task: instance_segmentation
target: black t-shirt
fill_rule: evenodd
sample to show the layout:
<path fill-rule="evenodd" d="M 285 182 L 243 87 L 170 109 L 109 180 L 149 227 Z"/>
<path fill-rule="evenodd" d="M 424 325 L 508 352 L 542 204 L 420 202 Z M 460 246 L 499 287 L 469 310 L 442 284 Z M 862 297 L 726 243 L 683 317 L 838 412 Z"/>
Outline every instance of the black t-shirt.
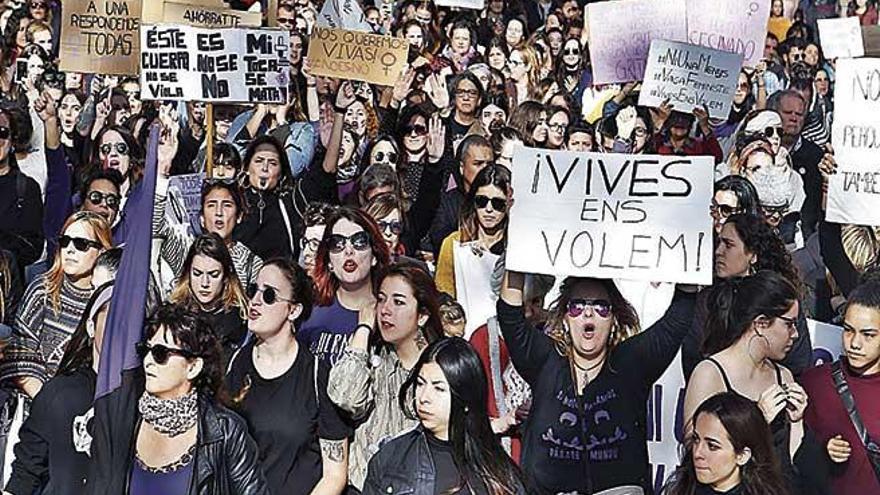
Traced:
<path fill-rule="evenodd" d="M 472 494 L 483 495 L 488 493 L 483 483 L 478 481 L 473 483 L 473 490 L 465 485 L 462 479 L 461 474 L 454 460 L 452 447 L 450 442 L 440 440 L 430 434 L 426 434 L 427 442 L 433 462 L 435 471 L 434 495 L 468 495 Z M 450 491 L 456 488 L 460 488 L 455 491 Z"/>
<path fill-rule="evenodd" d="M 291 495 L 309 494 L 322 477 L 322 462 L 318 439 L 339 440 L 349 437 L 353 432 L 342 420 L 326 394 L 326 368 L 316 374 L 314 356 L 303 346 L 299 346 L 297 357 L 288 371 L 274 379 L 265 379 L 255 370 L 252 359 L 254 343 L 249 343 L 235 356 L 227 377 L 227 384 L 233 397 L 238 397 L 244 387 L 249 386 L 247 393 L 237 406 L 237 410 L 247 422 L 249 431 L 258 445 L 260 463 L 266 475 L 271 493 Z"/>

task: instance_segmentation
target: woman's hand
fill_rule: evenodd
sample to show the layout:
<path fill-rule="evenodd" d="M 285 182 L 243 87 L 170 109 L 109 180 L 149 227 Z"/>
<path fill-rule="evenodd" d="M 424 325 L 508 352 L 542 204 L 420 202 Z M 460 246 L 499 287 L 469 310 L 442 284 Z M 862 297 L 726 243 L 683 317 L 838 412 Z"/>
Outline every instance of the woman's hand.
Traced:
<path fill-rule="evenodd" d="M 429 121 L 428 138 L 427 149 L 429 161 L 431 163 L 439 162 L 443 155 L 445 149 L 446 139 L 445 141 L 446 129 L 441 120 L 439 115 L 435 114 Z"/>
<path fill-rule="evenodd" d="M 615 119 L 618 131 L 617 133 L 617 137 L 628 141 L 632 138 L 633 131 L 636 123 L 637 112 L 635 106 L 627 106 L 619 111 Z"/>
<path fill-rule="evenodd" d="M 801 385 L 796 382 L 792 382 L 785 384 L 784 389 L 787 392 L 786 407 L 789 418 L 791 422 L 797 422 L 802 420 L 809 400 L 808 395 Z"/>
<path fill-rule="evenodd" d="M 826 449 L 832 461 L 839 464 L 848 461 L 852 451 L 850 444 L 839 435 L 837 435 L 830 439 L 826 445 Z"/>
<path fill-rule="evenodd" d="M 655 131 L 661 130 L 674 109 L 673 105 L 670 104 L 670 100 L 666 99 L 656 108 L 650 108 L 649 110 L 652 118 Z"/>
<path fill-rule="evenodd" d="M 513 427 L 517 425 L 517 420 L 514 413 L 512 412 L 496 418 L 490 418 L 491 428 L 496 435 L 500 435 L 508 432 Z"/>
<path fill-rule="evenodd" d="M 350 81 L 346 80 L 341 83 L 338 89 L 335 102 L 335 106 L 337 110 L 345 110 L 355 102 L 356 96 L 353 85 Z"/>
<path fill-rule="evenodd" d="M 402 73 L 397 78 L 393 87 L 392 96 L 392 102 L 396 105 L 398 105 L 405 100 L 410 91 L 415 75 L 416 71 L 408 67 L 406 67 Z"/>
<path fill-rule="evenodd" d="M 450 102 L 450 98 L 445 77 L 436 73 L 429 76 L 425 81 L 425 89 L 434 105 L 439 109 L 443 110 L 449 106 Z"/>
<path fill-rule="evenodd" d="M 57 117 L 57 108 L 54 99 L 45 90 L 34 102 L 34 109 L 43 122 L 47 122 L 51 119 Z"/>
<path fill-rule="evenodd" d="M 164 105 L 160 107 L 159 114 L 160 129 L 159 142 L 157 153 L 157 157 L 159 173 L 164 177 L 168 177 L 170 174 L 172 162 L 178 150 L 179 144 L 179 122 L 176 108 L 170 105 Z"/>
<path fill-rule="evenodd" d="M 786 406 L 786 400 L 788 396 L 785 390 L 778 384 L 774 384 L 763 392 L 758 399 L 758 406 L 764 415 L 766 421 L 769 425 L 773 420 Z"/>
<path fill-rule="evenodd" d="M 377 302 L 375 298 L 372 297 L 368 300 L 363 302 L 361 306 L 358 309 L 358 326 L 365 325 L 372 329 L 375 325 L 376 315 L 376 308 Z"/>

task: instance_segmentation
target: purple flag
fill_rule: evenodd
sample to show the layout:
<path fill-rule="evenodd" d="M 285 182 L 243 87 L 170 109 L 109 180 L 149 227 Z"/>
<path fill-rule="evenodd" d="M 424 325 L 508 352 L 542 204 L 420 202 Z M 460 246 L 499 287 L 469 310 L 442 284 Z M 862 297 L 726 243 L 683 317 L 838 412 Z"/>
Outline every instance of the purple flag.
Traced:
<path fill-rule="evenodd" d="M 142 337 L 150 269 L 151 243 L 151 230 L 157 172 L 157 155 L 159 134 L 158 127 L 154 125 L 150 130 L 143 179 L 130 195 L 126 209 L 125 221 L 129 227 L 126 231 L 124 249 L 114 287 L 114 296 L 111 302 L 101 350 L 95 397 L 100 399 L 120 386 L 123 371 L 138 367 L 141 363 L 135 351 L 135 345 Z"/>

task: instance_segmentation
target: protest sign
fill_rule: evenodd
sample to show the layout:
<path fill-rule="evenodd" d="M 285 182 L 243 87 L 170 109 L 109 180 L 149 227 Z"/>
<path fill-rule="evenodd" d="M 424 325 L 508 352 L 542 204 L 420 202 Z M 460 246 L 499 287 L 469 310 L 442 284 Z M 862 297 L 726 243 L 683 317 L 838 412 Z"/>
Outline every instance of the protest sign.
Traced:
<path fill-rule="evenodd" d="M 176 25 L 144 26 L 141 32 L 141 89 L 144 100 L 176 100 L 220 102 L 281 103 L 288 101 L 289 63 L 289 31 L 277 29 L 206 29 Z"/>
<path fill-rule="evenodd" d="M 880 59 L 872 58 L 840 59 L 837 64 L 835 88 L 835 119 L 832 129 L 832 142 L 838 167 L 837 173 L 830 177 L 826 214 L 826 219 L 831 222 L 864 225 L 880 225 L 880 139 Z"/>
<path fill-rule="evenodd" d="M 743 55 L 745 66 L 755 66 L 763 57 L 763 51 L 767 30 L 771 0 L 687 0 L 687 41 L 692 44 Z"/>
<path fill-rule="evenodd" d="M 652 43 L 639 100 L 640 105 L 658 107 L 667 98 L 677 111 L 690 112 L 696 107 L 705 107 L 712 118 L 728 118 L 742 62 L 742 55 L 689 44 L 655 39 Z"/>
<path fill-rule="evenodd" d="M 663 39 L 675 41 L 685 41 L 687 37 L 685 0 L 618 0 L 620 1 L 592 3 L 587 5 L 588 13 L 589 45 L 593 71 L 593 84 L 603 84 L 642 80 L 651 41 L 655 39 Z"/>
<path fill-rule="evenodd" d="M 513 152 L 513 177 L 514 203 L 510 213 L 507 265 L 510 270 L 567 276 L 615 278 L 710 285 L 712 276 L 712 221 L 709 211 L 713 188 L 714 159 L 710 157 L 698 157 L 580 153 L 519 147 Z"/>
<path fill-rule="evenodd" d="M 140 16 L 142 8 L 142 0 L 65 0 L 61 19 L 60 70 L 67 72 L 98 73 L 104 74 L 133 75 L 138 73 Z"/>
<path fill-rule="evenodd" d="M 367 32 L 373 32 L 366 20 L 363 11 L 356 0 L 326 0 L 323 5 L 317 19 L 317 26 L 325 28 L 344 29 Z"/>
<path fill-rule="evenodd" d="M 484 0 L 436 0 L 436 6 L 452 7 L 456 7 L 465 9 L 482 10 L 484 7 Z"/>
<path fill-rule="evenodd" d="M 166 0 L 164 6 L 162 22 L 176 24 L 184 24 L 198 27 L 213 28 L 261 27 L 262 17 L 260 13 L 240 11 L 222 8 L 191 5 L 181 2 Z"/>
<path fill-rule="evenodd" d="M 201 191 L 203 180 L 202 173 L 178 175 L 170 178 L 168 186 L 168 199 L 167 204 L 173 208 L 166 207 L 166 215 L 174 218 L 168 223 L 172 225 L 183 224 L 187 225 L 189 234 L 193 236 L 200 234 L 201 230 L 200 220 L 201 212 Z M 182 206 L 184 211 L 174 211 L 177 205 Z"/>
<path fill-rule="evenodd" d="M 857 16 L 843 18 L 823 19 L 817 20 L 822 49 L 826 58 L 851 58 L 864 56 L 865 52 L 861 26 Z"/>
<path fill-rule="evenodd" d="M 880 26 L 862 26 L 862 33 L 865 56 L 872 57 L 880 57 Z"/>
<path fill-rule="evenodd" d="M 406 65 L 409 47 L 408 42 L 402 38 L 369 34 L 356 31 L 315 27 L 310 37 L 308 54 L 312 74 L 323 76 L 354 80 L 388 86 L 392 86 Z"/>

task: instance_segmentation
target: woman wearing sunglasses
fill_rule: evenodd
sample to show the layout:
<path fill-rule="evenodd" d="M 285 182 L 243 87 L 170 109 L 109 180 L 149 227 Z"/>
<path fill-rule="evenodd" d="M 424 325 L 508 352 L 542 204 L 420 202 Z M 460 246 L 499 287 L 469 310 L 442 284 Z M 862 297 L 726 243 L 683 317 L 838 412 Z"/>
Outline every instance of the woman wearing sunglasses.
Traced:
<path fill-rule="evenodd" d="M 143 149 L 129 130 L 120 126 L 112 125 L 102 129 L 95 138 L 92 151 L 91 164 L 92 169 L 115 169 L 125 178 L 121 190 L 121 202 L 120 211 L 124 210 L 126 201 L 134 187 L 139 182 L 143 172 L 144 160 Z"/>
<path fill-rule="evenodd" d="M 523 470 L 531 475 L 537 493 L 581 492 L 594 493 L 614 487 L 634 485 L 651 494 L 653 482 L 648 462 L 645 404 L 653 386 L 672 361 L 693 320 L 694 296 L 678 289 L 665 315 L 648 329 L 640 332 L 638 315 L 611 280 L 568 277 L 562 284 L 559 297 L 551 306 L 546 331 L 537 330 L 526 318 L 523 302 L 524 274 L 506 271 L 497 307 L 498 321 L 514 366 L 531 388 L 533 395 L 531 410 L 522 430 L 523 444 L 521 463 Z"/>
<path fill-rule="evenodd" d="M 466 341 L 460 338 L 443 338 L 426 348 L 399 392 L 399 406 L 409 418 L 419 421 L 417 428 L 386 443 L 372 458 L 363 491 L 364 495 L 377 495 L 389 493 L 439 493 L 505 495 L 526 494 L 524 475 L 504 451 L 491 429 L 486 408 L 488 384 L 479 357 Z"/>
<path fill-rule="evenodd" d="M 813 451 L 825 451 L 805 429 L 803 417 L 808 401 L 807 393 L 795 380 L 791 371 L 779 363 L 793 347 L 798 334 L 799 296 L 796 286 L 777 272 L 765 270 L 750 276 L 725 280 L 713 286 L 708 297 L 708 313 L 702 350 L 706 358 L 697 365 L 688 383 L 684 405 L 684 424 L 691 430 L 693 413 L 709 397 L 722 392 L 732 392 L 757 404 L 771 430 L 774 449 L 791 493 L 828 493 L 815 489 L 822 484 L 815 479 L 816 469 L 810 467 Z"/>
<path fill-rule="evenodd" d="M 285 260 L 275 259 L 266 263 L 249 289 L 248 326 L 254 338 L 235 355 L 226 377 L 235 408 L 247 421 L 249 431 L 257 443 L 261 465 L 266 474 L 270 494 L 339 494 L 346 485 L 348 440 L 351 430 L 341 420 L 326 395 L 326 370 L 318 370 L 319 362 L 296 338 L 298 327 L 311 315 L 313 299 L 312 283 L 302 268 Z"/>
<path fill-rule="evenodd" d="M 298 341 L 306 346 L 318 359 L 331 365 L 339 360 L 352 337 L 359 322 L 359 313 L 375 304 L 374 288 L 378 274 L 389 264 L 390 257 L 387 245 L 376 223 L 364 212 L 346 207 L 340 207 L 329 216 L 322 240 L 317 251 L 313 273 L 317 294 L 316 298 L 317 304 L 310 318 L 304 322 L 297 334 Z"/>
<path fill-rule="evenodd" d="M 177 305 L 161 304 L 146 322 L 143 340 L 135 347 L 144 365 L 123 375 L 121 386 L 95 403 L 95 429 L 91 452 L 92 462 L 87 490 L 89 494 L 110 493 L 134 495 L 159 493 L 180 494 L 266 495 L 270 493 L 258 455 L 258 450 L 243 419 L 220 404 L 223 385 L 223 367 L 221 346 L 210 326 L 201 318 Z"/>
<path fill-rule="evenodd" d="M 405 248 L 401 242 L 401 236 L 405 230 L 404 206 L 399 197 L 392 193 L 385 193 L 374 196 L 363 209 L 368 215 L 374 219 L 390 252 L 392 262 L 396 262 L 400 257 L 405 255 Z"/>
<path fill-rule="evenodd" d="M 459 288 L 466 287 L 467 300 L 458 299 L 462 304 L 468 317 L 468 328 L 471 332 L 486 321 L 494 312 L 494 296 L 489 286 L 489 282 L 496 261 L 505 251 L 508 214 L 512 199 L 510 170 L 500 165 L 488 165 L 478 173 L 462 205 L 458 230 L 446 237 L 441 247 L 435 276 L 438 289 L 455 297 L 459 294 Z M 455 257 L 464 258 L 456 262 Z"/>
<path fill-rule="evenodd" d="M 350 483 L 359 489 L 363 486 L 369 460 L 382 442 L 416 426 L 414 419 L 407 417 L 398 405 L 397 394 L 425 347 L 442 336 L 442 325 L 439 314 L 439 295 L 430 276 L 419 267 L 397 264 L 390 267 L 381 275 L 376 306 L 361 311 L 358 325 L 345 353 L 330 371 L 327 391 L 330 399 L 359 425 L 353 439 L 349 467 Z"/>
<path fill-rule="evenodd" d="M 709 209 L 713 219 L 713 226 L 716 234 L 720 233 L 723 226 L 730 216 L 739 213 L 743 213 L 760 216 L 758 195 L 753 184 L 747 179 L 741 176 L 729 175 L 715 182 L 713 199 Z"/>
<path fill-rule="evenodd" d="M 169 297 L 170 302 L 183 306 L 206 320 L 214 330 L 222 346 L 226 361 L 242 343 L 246 334 L 245 318 L 247 309 L 247 303 L 242 286 L 235 270 L 231 256 L 223 240 L 215 233 L 200 235 L 194 240 L 184 261 L 181 275 Z"/>
<path fill-rule="evenodd" d="M 85 307 L 93 291 L 91 279 L 96 260 L 102 252 L 112 247 L 110 227 L 102 216 L 88 212 L 77 212 L 69 217 L 63 227 L 51 268 L 44 274 L 37 277 L 27 288 L 13 326 L 13 334 L 0 365 L 0 379 L 15 382 L 27 396 L 34 398 L 46 381 L 55 376 L 65 347 L 82 316 Z"/>

